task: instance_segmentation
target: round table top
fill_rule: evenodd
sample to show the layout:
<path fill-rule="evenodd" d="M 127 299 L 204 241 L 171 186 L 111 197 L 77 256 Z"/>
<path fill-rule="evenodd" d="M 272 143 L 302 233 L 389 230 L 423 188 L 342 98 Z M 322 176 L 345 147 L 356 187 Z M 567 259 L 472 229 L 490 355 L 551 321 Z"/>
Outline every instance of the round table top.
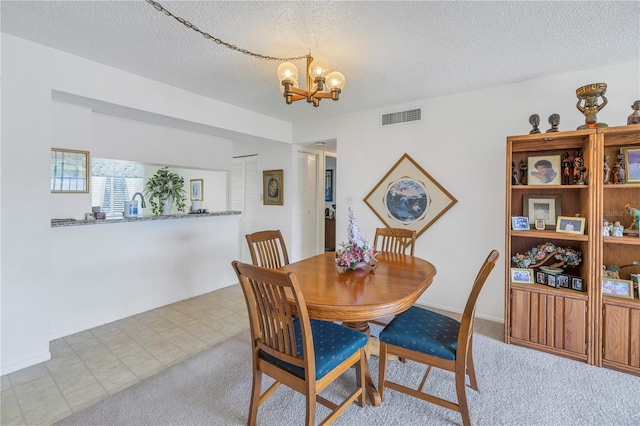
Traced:
<path fill-rule="evenodd" d="M 436 273 L 436 268 L 427 261 L 413 256 L 382 252 L 376 255 L 378 262 L 376 268 L 369 272 L 360 270 L 338 273 L 335 266 L 335 252 L 326 252 L 279 268 L 286 272 L 293 272 L 299 283 L 310 317 L 316 319 L 349 322 L 369 321 L 400 313 L 411 307 L 431 283 Z"/>

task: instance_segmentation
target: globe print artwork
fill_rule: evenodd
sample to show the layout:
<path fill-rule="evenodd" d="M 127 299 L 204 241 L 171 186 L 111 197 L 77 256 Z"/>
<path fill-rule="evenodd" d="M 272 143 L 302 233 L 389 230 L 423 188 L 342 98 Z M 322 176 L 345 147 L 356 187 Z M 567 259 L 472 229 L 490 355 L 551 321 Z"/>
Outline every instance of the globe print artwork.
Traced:
<path fill-rule="evenodd" d="M 419 181 L 405 177 L 390 183 L 387 189 L 384 199 L 385 206 L 389 215 L 401 222 L 406 223 L 410 223 L 421 219 L 425 216 L 429 202 L 429 197 L 424 185 Z"/>

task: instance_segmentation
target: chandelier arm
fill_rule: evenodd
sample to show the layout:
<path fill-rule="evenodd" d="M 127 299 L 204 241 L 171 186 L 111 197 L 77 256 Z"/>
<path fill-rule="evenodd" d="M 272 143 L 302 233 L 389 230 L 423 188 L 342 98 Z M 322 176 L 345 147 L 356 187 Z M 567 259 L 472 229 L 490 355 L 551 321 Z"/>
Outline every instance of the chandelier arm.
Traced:
<path fill-rule="evenodd" d="M 265 55 L 252 52 L 246 49 L 240 48 L 215 37 L 208 33 L 201 30 L 196 26 L 183 18 L 174 15 L 160 4 L 153 0 L 145 0 L 157 10 L 164 13 L 166 15 L 173 18 L 194 31 L 199 33 L 207 39 L 213 40 L 216 43 L 224 46 L 230 49 L 255 58 L 273 61 L 291 61 L 304 59 L 309 57 L 311 54 L 295 57 L 284 58 Z"/>
<path fill-rule="evenodd" d="M 308 95 L 308 91 L 295 87 L 291 87 L 289 91 L 298 95 L 304 96 L 306 98 Z"/>
<path fill-rule="evenodd" d="M 332 93 L 328 93 L 322 92 L 320 93 L 316 93 L 312 95 L 313 97 L 318 98 L 333 98 L 333 97 Z"/>

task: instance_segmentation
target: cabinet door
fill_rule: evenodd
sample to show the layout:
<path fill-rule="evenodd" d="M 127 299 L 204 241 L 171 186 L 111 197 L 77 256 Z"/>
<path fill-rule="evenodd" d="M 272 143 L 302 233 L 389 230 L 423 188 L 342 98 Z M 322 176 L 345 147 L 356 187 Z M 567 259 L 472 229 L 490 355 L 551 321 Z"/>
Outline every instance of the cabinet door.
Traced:
<path fill-rule="evenodd" d="M 614 305 L 605 303 L 604 305 L 603 328 L 603 362 L 606 366 L 610 362 L 620 365 L 609 365 L 615 367 L 629 367 L 640 368 L 640 309 Z"/>
<path fill-rule="evenodd" d="M 570 298 L 559 295 L 534 292 L 512 288 L 511 299 L 510 337 L 519 341 L 518 343 L 531 343 L 533 347 L 540 345 L 548 348 L 550 352 L 563 353 L 568 352 L 580 359 L 586 358 L 587 326 L 586 300 Z"/>

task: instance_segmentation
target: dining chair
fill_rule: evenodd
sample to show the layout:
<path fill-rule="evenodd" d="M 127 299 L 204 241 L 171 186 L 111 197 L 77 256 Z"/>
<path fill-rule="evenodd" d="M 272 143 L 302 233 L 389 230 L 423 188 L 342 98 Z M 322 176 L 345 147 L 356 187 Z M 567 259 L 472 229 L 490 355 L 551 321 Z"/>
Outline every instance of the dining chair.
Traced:
<path fill-rule="evenodd" d="M 397 253 L 398 254 L 408 254 L 412 256 L 414 255 L 414 251 L 416 238 L 416 231 L 407 229 L 397 228 L 377 228 L 375 233 L 374 242 L 374 247 L 376 251 Z M 406 253 L 408 249 L 410 253 Z"/>
<path fill-rule="evenodd" d="M 297 280 L 294 274 L 234 261 L 232 264 L 243 290 L 249 314 L 252 354 L 253 383 L 248 422 L 249 426 L 256 425 L 258 408 L 282 383 L 306 396 L 306 426 L 315 425 L 316 401 L 332 410 L 321 424 L 330 424 L 357 399 L 362 408 L 365 403 L 365 356 L 364 347 L 368 337 L 363 333 L 330 321 L 311 320 Z M 352 366 L 356 366 L 357 389 L 338 405 L 318 394 Z M 261 394 L 262 374 L 272 377 L 276 381 Z"/>
<path fill-rule="evenodd" d="M 395 317 L 383 330 L 380 335 L 379 392 L 383 401 L 385 388 L 390 388 L 461 413 L 463 426 L 470 426 L 471 424 L 466 395 L 466 375 L 468 375 L 470 385 L 474 390 L 478 390 L 473 360 L 472 347 L 474 317 L 477 298 L 487 278 L 494 267 L 499 255 L 496 250 L 492 250 L 484 262 L 477 275 L 462 315 L 461 321 L 457 321 L 447 316 L 415 306 Z M 387 356 L 390 354 L 427 365 L 426 373 L 417 389 L 413 389 L 398 383 L 386 379 Z M 423 392 L 424 386 L 433 367 L 454 372 L 457 403 Z"/>
<path fill-rule="evenodd" d="M 381 252 L 389 252 L 399 254 L 408 254 L 412 256 L 414 255 L 416 236 L 416 231 L 407 229 L 397 228 L 377 228 L 375 232 L 374 241 L 374 250 Z M 383 326 L 387 326 L 389 317 L 384 319 L 372 320 L 371 323 Z"/>
<path fill-rule="evenodd" d="M 285 265 L 289 264 L 289 260 L 285 242 L 280 230 L 265 230 L 246 235 L 246 239 L 248 243 L 253 264 L 273 269 L 277 269 Z"/>

